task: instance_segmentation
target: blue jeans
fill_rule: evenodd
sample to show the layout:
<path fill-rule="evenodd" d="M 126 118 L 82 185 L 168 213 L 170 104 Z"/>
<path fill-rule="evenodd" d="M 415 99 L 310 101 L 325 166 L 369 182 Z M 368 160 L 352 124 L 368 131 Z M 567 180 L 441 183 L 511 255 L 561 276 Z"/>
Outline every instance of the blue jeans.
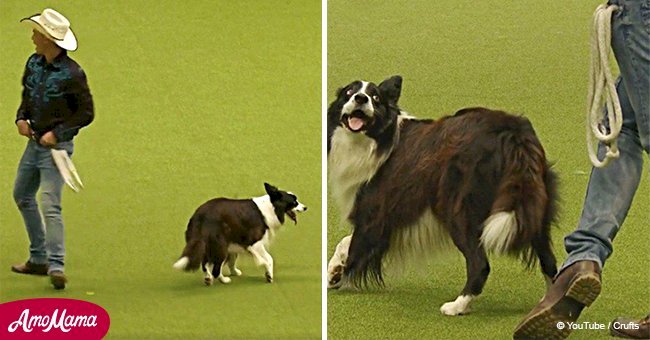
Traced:
<path fill-rule="evenodd" d="M 612 18 L 612 47 L 621 73 L 617 86 L 623 117 L 623 126 L 617 142 L 620 152 L 620 158 L 611 161 L 606 168 L 592 168 L 582 213 L 577 230 L 565 237 L 565 249 L 569 255 L 560 271 L 578 261 L 587 260 L 597 262 L 601 270 L 612 251 L 612 241 L 621 227 L 626 217 L 642 176 L 643 152 L 650 154 L 650 0 L 610 0 L 610 4 L 617 5 L 622 8 L 615 12 Z M 605 152 L 601 144 L 599 150 L 601 160 Z"/>
<path fill-rule="evenodd" d="M 61 198 L 64 181 L 57 168 L 51 155 L 51 149 L 41 146 L 31 139 L 27 145 L 19 164 L 13 193 L 14 199 L 23 218 L 30 241 L 30 256 L 29 261 L 36 264 L 49 264 L 49 271 L 63 271 L 65 251 L 64 242 L 64 226 L 61 214 Z M 73 141 L 57 143 L 56 149 L 65 149 L 71 156 L 73 152 Z M 40 201 L 40 211 L 36 199 L 36 194 L 40 187 L 41 194 Z"/>

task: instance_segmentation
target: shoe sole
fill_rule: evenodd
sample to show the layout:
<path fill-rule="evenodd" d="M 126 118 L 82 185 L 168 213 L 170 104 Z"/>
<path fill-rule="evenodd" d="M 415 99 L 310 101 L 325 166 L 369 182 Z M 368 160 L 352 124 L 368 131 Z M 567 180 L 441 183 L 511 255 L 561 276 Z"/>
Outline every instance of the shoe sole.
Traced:
<path fill-rule="evenodd" d="M 579 276 L 572 282 L 564 297 L 555 304 L 540 311 L 522 322 L 515 331 L 514 335 L 514 339 L 564 339 L 569 336 L 572 330 L 568 326 L 568 322 L 575 322 L 583 308 L 592 304 L 601 292 L 601 283 L 597 274 L 593 273 L 588 273 Z M 558 327 L 561 322 L 563 327 Z"/>
<path fill-rule="evenodd" d="M 588 273 L 580 276 L 572 283 L 566 295 L 564 296 L 572 298 L 578 302 L 588 307 L 596 300 L 601 291 L 601 282 L 597 274 L 593 273 Z"/>

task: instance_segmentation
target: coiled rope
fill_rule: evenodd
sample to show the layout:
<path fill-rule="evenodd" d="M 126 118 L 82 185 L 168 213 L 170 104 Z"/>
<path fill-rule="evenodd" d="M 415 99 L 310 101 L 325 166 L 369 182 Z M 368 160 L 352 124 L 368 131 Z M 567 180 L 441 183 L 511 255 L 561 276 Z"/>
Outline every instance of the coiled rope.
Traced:
<path fill-rule="evenodd" d="M 622 114 L 619 99 L 615 86 L 615 80 L 612 75 L 609 60 L 609 54 L 611 47 L 611 20 L 612 14 L 619 6 L 609 6 L 602 4 L 594 11 L 590 43 L 591 47 L 591 58 L 589 84 L 587 103 L 587 145 L 590 159 L 593 165 L 598 168 L 606 167 L 610 160 L 620 157 L 616 141 L 622 126 Z M 597 148 L 594 144 L 595 140 L 603 143 L 606 148 L 605 158 L 601 161 L 597 154 Z M 605 124 L 605 113 L 603 109 L 603 103 L 607 108 L 607 117 L 609 124 L 609 130 Z"/>

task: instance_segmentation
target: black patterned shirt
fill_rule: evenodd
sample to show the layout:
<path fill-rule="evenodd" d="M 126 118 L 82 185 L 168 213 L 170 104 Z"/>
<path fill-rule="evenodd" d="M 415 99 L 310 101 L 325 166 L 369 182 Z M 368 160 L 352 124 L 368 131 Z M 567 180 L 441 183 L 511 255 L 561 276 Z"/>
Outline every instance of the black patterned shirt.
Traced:
<path fill-rule="evenodd" d="M 94 117 L 93 99 L 88 86 L 86 76 L 82 68 L 63 51 L 49 64 L 43 55 L 34 54 L 29 57 L 22 80 L 23 88 L 21 104 L 17 112 L 16 120 L 26 120 L 30 123 L 35 135 L 35 139 L 39 140 L 42 135 L 49 131 L 53 132 L 59 142 L 72 140 L 81 128 L 91 123 Z"/>

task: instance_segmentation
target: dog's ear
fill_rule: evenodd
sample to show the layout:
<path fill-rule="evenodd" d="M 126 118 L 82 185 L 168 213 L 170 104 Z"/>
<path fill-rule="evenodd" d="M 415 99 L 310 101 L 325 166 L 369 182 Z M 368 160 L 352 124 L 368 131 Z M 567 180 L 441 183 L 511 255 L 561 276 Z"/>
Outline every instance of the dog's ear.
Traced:
<path fill-rule="evenodd" d="M 274 186 L 267 183 L 264 183 L 265 189 L 271 200 L 274 200 L 281 196 L 278 189 Z"/>
<path fill-rule="evenodd" d="M 345 87 L 341 87 L 337 89 L 336 92 L 336 97 L 339 98 L 344 90 L 347 88 Z"/>
<path fill-rule="evenodd" d="M 402 76 L 396 75 L 385 80 L 379 84 L 379 89 L 386 100 L 389 104 L 397 104 L 401 94 L 402 84 Z"/>
<path fill-rule="evenodd" d="M 331 151 L 331 140 L 335 129 L 340 125 L 341 113 L 342 108 L 344 104 L 347 100 L 346 97 L 345 92 L 350 85 L 346 85 L 348 86 L 341 87 L 336 90 L 336 98 L 331 103 L 328 108 L 327 115 L 327 152 Z"/>

